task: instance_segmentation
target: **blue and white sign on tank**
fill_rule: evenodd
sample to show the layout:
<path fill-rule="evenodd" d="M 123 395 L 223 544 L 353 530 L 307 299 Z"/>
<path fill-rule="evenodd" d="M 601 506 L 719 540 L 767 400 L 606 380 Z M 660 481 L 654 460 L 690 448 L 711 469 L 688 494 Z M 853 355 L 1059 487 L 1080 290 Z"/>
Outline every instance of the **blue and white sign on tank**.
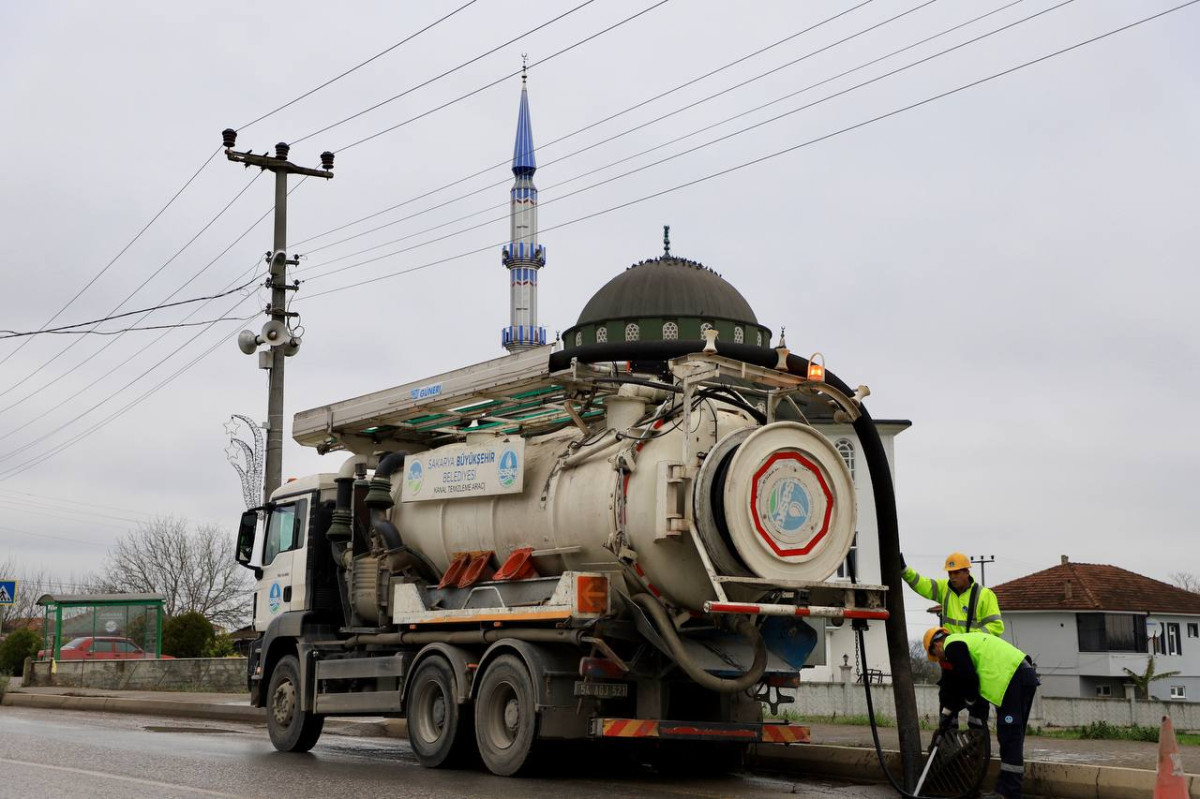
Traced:
<path fill-rule="evenodd" d="M 457 499 L 504 494 L 520 494 L 523 490 L 525 443 L 522 438 L 500 438 L 485 443 L 453 444 L 430 451 L 411 455 L 407 457 L 401 498 L 402 502 Z"/>

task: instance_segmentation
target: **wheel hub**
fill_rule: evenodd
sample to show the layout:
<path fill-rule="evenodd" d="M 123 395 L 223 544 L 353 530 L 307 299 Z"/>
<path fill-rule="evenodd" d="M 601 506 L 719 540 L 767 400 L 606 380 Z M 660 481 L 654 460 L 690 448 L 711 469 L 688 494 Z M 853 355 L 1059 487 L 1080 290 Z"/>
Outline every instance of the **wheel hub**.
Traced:
<path fill-rule="evenodd" d="M 278 725 L 282 727 L 288 727 L 291 723 L 295 710 L 296 695 L 294 684 L 286 679 L 277 686 L 272 699 L 272 714 Z"/>
<path fill-rule="evenodd" d="M 503 719 L 505 727 L 508 733 L 515 736 L 520 723 L 520 711 L 519 704 L 516 697 L 510 697 L 505 704 L 503 712 Z"/>

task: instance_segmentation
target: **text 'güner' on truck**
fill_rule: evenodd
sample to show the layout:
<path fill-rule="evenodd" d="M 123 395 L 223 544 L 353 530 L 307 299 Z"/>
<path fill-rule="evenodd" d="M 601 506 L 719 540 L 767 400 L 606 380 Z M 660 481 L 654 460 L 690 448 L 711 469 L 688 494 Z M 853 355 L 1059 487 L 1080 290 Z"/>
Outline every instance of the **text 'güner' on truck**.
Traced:
<path fill-rule="evenodd" d="M 883 587 L 830 580 L 851 547 L 856 521 L 855 487 L 842 457 L 813 424 L 861 422 L 863 387 L 854 392 L 816 364 L 777 348 L 717 342 L 709 340 L 606 343 L 562 349 L 540 346 L 445 374 L 297 414 L 292 432 L 299 443 L 346 455 L 337 472 L 300 478 L 275 490 L 260 528 L 254 510 L 242 517 L 237 559 L 256 569 L 255 626 L 261 633 L 248 658 L 251 702 L 266 707 L 270 739 L 280 751 L 305 751 L 316 744 L 326 715 L 405 716 L 412 748 L 422 764 L 433 768 L 480 759 L 494 774 L 515 775 L 563 741 L 617 742 L 652 759 L 733 766 L 750 743 L 804 741 L 807 731 L 794 725 L 763 723 L 762 702 L 776 703 L 817 647 L 824 623 L 885 618 Z"/>

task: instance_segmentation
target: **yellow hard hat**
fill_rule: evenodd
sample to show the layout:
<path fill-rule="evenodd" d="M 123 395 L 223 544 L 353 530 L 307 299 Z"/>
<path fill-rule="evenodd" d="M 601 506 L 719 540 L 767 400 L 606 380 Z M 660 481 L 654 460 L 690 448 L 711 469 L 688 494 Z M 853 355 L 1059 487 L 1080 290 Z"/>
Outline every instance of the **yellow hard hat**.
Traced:
<path fill-rule="evenodd" d="M 971 562 L 966 554 L 959 552 L 954 552 L 947 557 L 945 563 L 945 570 L 948 572 L 965 569 L 970 569 Z"/>
<path fill-rule="evenodd" d="M 935 627 L 928 630 L 924 633 L 923 643 L 928 659 L 932 662 L 939 660 L 930 652 L 931 646 L 935 640 L 940 640 L 946 637 L 949 633 L 948 629 L 944 627 Z"/>

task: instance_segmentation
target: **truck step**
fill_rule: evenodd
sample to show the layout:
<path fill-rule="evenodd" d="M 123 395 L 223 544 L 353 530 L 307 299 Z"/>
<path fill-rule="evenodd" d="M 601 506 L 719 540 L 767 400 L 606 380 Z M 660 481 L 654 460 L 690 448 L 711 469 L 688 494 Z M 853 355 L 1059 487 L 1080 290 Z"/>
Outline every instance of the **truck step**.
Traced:
<path fill-rule="evenodd" d="M 403 677 L 407 668 L 407 659 L 393 655 L 382 657 L 329 659 L 317 661 L 315 676 L 318 684 L 324 680 L 334 680 L 389 677 Z"/>
<path fill-rule="evenodd" d="M 383 713 L 397 713 L 403 711 L 399 690 L 376 692 L 361 692 L 317 694 L 315 700 L 315 713 L 323 715 L 343 715 L 362 714 L 373 715 Z"/>

